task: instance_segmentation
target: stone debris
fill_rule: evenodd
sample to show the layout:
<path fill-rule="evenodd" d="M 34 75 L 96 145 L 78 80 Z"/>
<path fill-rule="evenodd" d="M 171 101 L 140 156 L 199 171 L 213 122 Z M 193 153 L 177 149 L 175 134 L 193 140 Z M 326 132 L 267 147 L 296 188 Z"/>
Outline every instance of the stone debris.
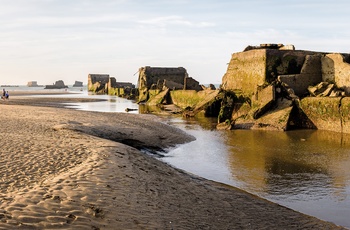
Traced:
<path fill-rule="evenodd" d="M 338 97 L 345 96 L 345 92 L 335 86 L 336 85 L 331 83 L 325 82 L 321 82 L 315 86 L 310 86 L 308 87 L 308 91 L 312 97 Z"/>

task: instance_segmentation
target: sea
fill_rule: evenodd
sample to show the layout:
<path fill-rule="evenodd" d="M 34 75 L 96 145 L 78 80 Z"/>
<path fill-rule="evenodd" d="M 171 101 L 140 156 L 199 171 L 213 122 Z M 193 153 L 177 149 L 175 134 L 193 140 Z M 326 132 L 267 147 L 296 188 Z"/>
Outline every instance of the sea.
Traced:
<path fill-rule="evenodd" d="M 185 118 L 176 115 L 166 116 L 158 116 L 163 122 L 181 129 L 195 137 L 195 141 L 170 148 L 153 156 L 166 163 L 200 177 L 239 188 L 260 197 L 287 207 L 308 215 L 346 227 L 350 229 L 350 135 L 318 130 L 297 130 L 285 132 L 269 131 L 235 130 L 215 130 L 216 119 L 201 116 L 194 118 Z M 85 88 L 76 88 L 70 87 L 66 90 L 74 94 L 54 95 L 40 95 L 44 97 L 87 97 L 105 100 L 97 102 L 67 103 L 70 109 L 115 113 L 124 113 L 126 108 L 136 109 L 130 113 L 142 113 L 146 111 L 144 107 L 130 100 L 108 95 L 90 95 Z M 19 86 L 8 90 L 45 90 L 41 87 L 33 87 Z"/>

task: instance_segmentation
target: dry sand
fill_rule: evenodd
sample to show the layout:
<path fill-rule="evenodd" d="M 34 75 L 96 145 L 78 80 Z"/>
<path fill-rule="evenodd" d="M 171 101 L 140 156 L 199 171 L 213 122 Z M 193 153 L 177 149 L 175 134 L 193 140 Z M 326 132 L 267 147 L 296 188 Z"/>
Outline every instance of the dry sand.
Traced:
<path fill-rule="evenodd" d="M 140 149 L 156 150 L 193 140 L 193 138 L 182 131 L 157 121 L 157 117 L 150 115 L 137 115 L 120 113 L 100 113 L 58 108 L 55 99 L 45 99 L 45 104 L 40 104 L 39 99 L 29 99 L 13 98 L 9 101 L 0 101 L 1 136 L 0 143 L 0 229 L 342 229 L 337 226 L 297 212 L 257 197 L 235 188 L 203 179 L 174 168 L 140 151 Z"/>

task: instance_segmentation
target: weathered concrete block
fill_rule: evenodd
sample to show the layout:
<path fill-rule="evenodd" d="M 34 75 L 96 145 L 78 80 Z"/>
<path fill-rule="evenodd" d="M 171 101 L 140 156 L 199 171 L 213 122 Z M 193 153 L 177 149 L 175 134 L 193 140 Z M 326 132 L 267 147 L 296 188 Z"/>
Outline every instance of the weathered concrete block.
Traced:
<path fill-rule="evenodd" d="M 314 55 L 307 55 L 306 54 L 304 63 L 302 67 L 301 72 L 300 74 L 286 75 L 280 75 L 279 78 L 282 82 L 286 84 L 293 89 L 295 94 L 300 97 L 303 96 L 308 93 L 308 86 L 317 84 L 322 81 L 321 60 L 321 56 L 320 54 L 316 54 Z"/>
<path fill-rule="evenodd" d="M 282 50 L 295 50 L 295 46 L 291 44 L 286 44 L 288 45 L 284 45 L 278 49 Z"/>
<path fill-rule="evenodd" d="M 169 89 L 162 91 L 159 93 L 155 95 L 154 95 L 147 101 L 146 105 L 151 106 L 156 106 L 163 103 L 165 100 L 166 102 L 166 98 L 169 92 Z"/>
<path fill-rule="evenodd" d="M 311 96 L 317 96 L 324 92 L 327 88 L 328 88 L 329 84 L 328 82 L 321 82 L 315 86 L 309 86 L 308 88 L 308 92 L 309 92 Z"/>
<path fill-rule="evenodd" d="M 294 92 L 297 96 L 301 97 L 305 96 L 308 92 L 308 87 L 317 84 L 321 81 L 321 75 L 305 74 L 297 74 L 293 75 L 281 75 L 280 78 L 281 82 L 285 83 L 286 84 L 291 88 L 292 88 Z"/>
<path fill-rule="evenodd" d="M 342 121 L 341 115 L 339 111 L 339 107 L 341 98 L 332 98 L 328 97 L 324 98 L 314 97 L 306 97 L 300 101 L 300 107 L 305 114 L 312 122 L 318 129 L 338 132 L 342 132 L 342 124 L 341 119 Z"/>
<path fill-rule="evenodd" d="M 75 84 L 74 82 L 73 87 L 83 87 L 83 82 L 79 81 L 75 81 Z"/>
<path fill-rule="evenodd" d="M 108 88 L 117 88 L 117 83 L 116 78 L 112 77 L 110 77 L 108 83 Z"/>
<path fill-rule="evenodd" d="M 315 52 L 308 51 L 292 50 L 267 50 L 266 57 L 266 76 L 267 82 L 271 82 L 276 80 L 277 76 L 282 75 L 297 74 L 301 73 L 301 70 L 305 60 L 306 55 L 314 54 Z"/>
<path fill-rule="evenodd" d="M 175 90 L 170 92 L 171 97 L 173 104 L 177 105 L 179 107 L 184 109 L 187 107 L 193 107 L 204 99 L 206 95 L 202 94 L 201 93 L 194 90 Z"/>
<path fill-rule="evenodd" d="M 322 80 L 324 82 L 335 82 L 335 73 L 334 60 L 330 57 L 332 56 L 325 55 L 321 58 L 321 62 Z"/>
<path fill-rule="evenodd" d="M 207 89 L 209 90 L 196 91 L 199 97 L 202 98 L 199 102 L 195 105 L 193 110 L 194 114 L 196 114 L 202 111 L 204 111 L 206 115 L 217 113 L 218 115 L 219 109 L 220 108 L 216 108 L 218 110 L 216 111 L 207 111 L 215 108 L 208 108 L 209 106 L 213 106 L 212 102 L 213 104 L 215 100 L 219 93 L 219 90 L 213 90 Z"/>
<path fill-rule="evenodd" d="M 59 80 L 57 81 L 52 85 L 47 85 L 46 84 L 45 89 L 58 89 L 67 88 L 69 87 L 65 85 L 64 82 L 65 81 Z"/>
<path fill-rule="evenodd" d="M 183 85 L 184 84 L 184 80 L 188 75 L 186 69 L 182 67 L 175 68 L 171 68 L 155 67 L 145 66 L 147 67 L 142 67 L 139 69 L 139 73 L 138 86 L 140 90 L 142 90 L 146 88 L 149 89 L 153 86 L 151 85 L 155 85 L 160 81 L 167 80 L 178 83 Z"/>
<path fill-rule="evenodd" d="M 194 79 L 190 77 L 185 77 L 184 84 L 184 89 L 187 90 L 194 90 L 198 91 L 202 90 L 202 88 L 199 83 L 199 82 Z"/>
<path fill-rule="evenodd" d="M 269 86 L 257 91 L 255 95 L 252 97 L 252 101 L 253 117 L 255 119 L 259 118 L 262 115 L 271 108 L 275 100 L 275 89 L 273 85 L 269 85 Z"/>
<path fill-rule="evenodd" d="M 339 109 L 341 118 L 342 118 L 341 122 L 342 130 L 343 133 L 350 133 L 350 98 L 348 97 L 344 97 L 340 99 L 340 107 Z"/>
<path fill-rule="evenodd" d="M 231 120 L 234 121 L 240 118 L 241 118 L 245 119 L 248 115 L 249 117 L 249 112 L 251 111 L 251 107 L 249 103 L 247 102 L 242 102 L 240 103 L 235 103 L 234 106 Z"/>
<path fill-rule="evenodd" d="M 28 87 L 38 87 L 37 81 L 29 81 L 27 84 Z"/>
<path fill-rule="evenodd" d="M 182 84 L 177 83 L 170 80 L 164 80 L 163 85 L 161 88 L 164 90 L 168 89 L 177 90 L 182 90 L 184 89 L 184 85 Z"/>
<path fill-rule="evenodd" d="M 289 119 L 292 109 L 292 102 L 288 100 L 284 100 L 282 101 L 278 100 L 274 109 L 270 110 L 262 116 L 257 119 L 253 119 L 249 113 L 245 115 L 242 114 L 241 116 L 237 118 L 233 128 L 240 129 L 244 129 L 265 130 L 269 130 L 284 131 L 288 130 L 288 123 Z M 249 109 L 249 106 L 243 104 L 243 105 L 240 111 L 243 111 Z"/>
<path fill-rule="evenodd" d="M 350 73 L 349 54 L 344 54 L 334 53 L 332 54 L 328 54 L 323 57 L 322 58 L 322 81 L 332 82 L 335 83 L 338 88 L 343 88 L 346 93 L 346 95 L 350 95 Z"/>
<path fill-rule="evenodd" d="M 332 91 L 334 88 L 334 84 L 329 84 L 325 90 L 321 93 L 320 92 L 319 96 L 324 97 L 325 97 L 329 96 Z"/>
<path fill-rule="evenodd" d="M 301 74 L 308 74 L 317 76 L 319 81 L 321 81 L 322 72 L 321 67 L 322 69 L 321 61 L 322 55 L 320 54 L 315 54 L 311 55 L 307 55 L 305 56 L 305 60 L 301 70 Z"/>
<path fill-rule="evenodd" d="M 272 130 L 287 131 L 288 129 L 288 123 L 291 112 L 293 107 L 292 106 L 292 102 L 288 100 L 285 100 L 281 101 L 277 101 L 276 107 L 273 109 L 264 114 L 263 116 L 256 120 L 255 124 L 252 129 L 263 129 Z"/>
<path fill-rule="evenodd" d="M 263 85 L 266 79 L 266 49 L 260 49 L 258 50 L 253 50 L 242 52 L 232 54 L 232 56 L 226 72 L 222 80 L 222 87 L 224 90 L 231 91 L 239 89 L 248 95 L 252 95 L 258 85 Z"/>
<path fill-rule="evenodd" d="M 108 82 L 106 92 L 107 90 L 108 95 L 113 95 L 121 97 L 125 95 L 125 89 L 123 85 L 118 82 L 117 81 L 115 77 L 110 77 Z"/>
<path fill-rule="evenodd" d="M 153 89 L 155 90 L 149 90 L 148 93 L 148 99 L 153 97 L 160 93 L 162 91 L 158 89 Z"/>
<path fill-rule="evenodd" d="M 265 83 L 270 83 L 275 80 L 276 80 L 278 75 L 300 74 L 304 63 L 305 57 L 317 53 L 310 51 L 286 50 L 270 49 L 255 49 L 251 50 L 232 54 L 232 56 L 227 70 L 222 80 L 222 88 L 229 91 L 242 90 L 243 94 L 249 96 L 253 95 L 257 86 L 261 86 Z"/>
<path fill-rule="evenodd" d="M 108 85 L 109 81 L 109 75 L 107 74 L 89 74 L 88 77 L 88 91 L 99 94 L 104 94 L 108 93 L 108 89 L 106 92 L 106 85 Z"/>

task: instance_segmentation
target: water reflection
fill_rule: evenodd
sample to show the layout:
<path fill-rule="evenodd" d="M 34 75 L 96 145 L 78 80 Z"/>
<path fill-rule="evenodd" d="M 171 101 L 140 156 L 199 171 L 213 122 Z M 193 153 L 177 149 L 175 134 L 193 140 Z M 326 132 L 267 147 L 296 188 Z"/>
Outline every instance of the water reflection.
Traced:
<path fill-rule="evenodd" d="M 102 101 L 87 102 L 81 103 L 64 103 L 71 108 L 73 108 L 79 110 L 91 111 L 104 112 L 125 112 L 127 108 L 130 109 L 129 113 L 139 113 L 139 105 L 137 104 L 133 101 L 122 98 L 116 96 L 104 95 L 88 95 L 89 98 L 102 99 Z"/>
<path fill-rule="evenodd" d="M 350 170 L 348 166 L 350 162 L 350 136 L 331 132 L 303 130 L 287 132 L 252 131 L 244 130 L 222 131 L 211 131 L 206 128 L 186 128 L 187 121 L 181 125 L 179 121 L 176 125 L 197 137 L 197 141 L 182 146 L 169 152 L 170 157 L 163 160 L 177 167 L 209 179 L 232 185 L 280 204 L 310 215 L 345 226 L 350 227 L 350 220 L 348 220 L 348 214 L 350 210 L 349 184 L 350 178 Z M 212 164 L 207 164 L 208 160 Z"/>

